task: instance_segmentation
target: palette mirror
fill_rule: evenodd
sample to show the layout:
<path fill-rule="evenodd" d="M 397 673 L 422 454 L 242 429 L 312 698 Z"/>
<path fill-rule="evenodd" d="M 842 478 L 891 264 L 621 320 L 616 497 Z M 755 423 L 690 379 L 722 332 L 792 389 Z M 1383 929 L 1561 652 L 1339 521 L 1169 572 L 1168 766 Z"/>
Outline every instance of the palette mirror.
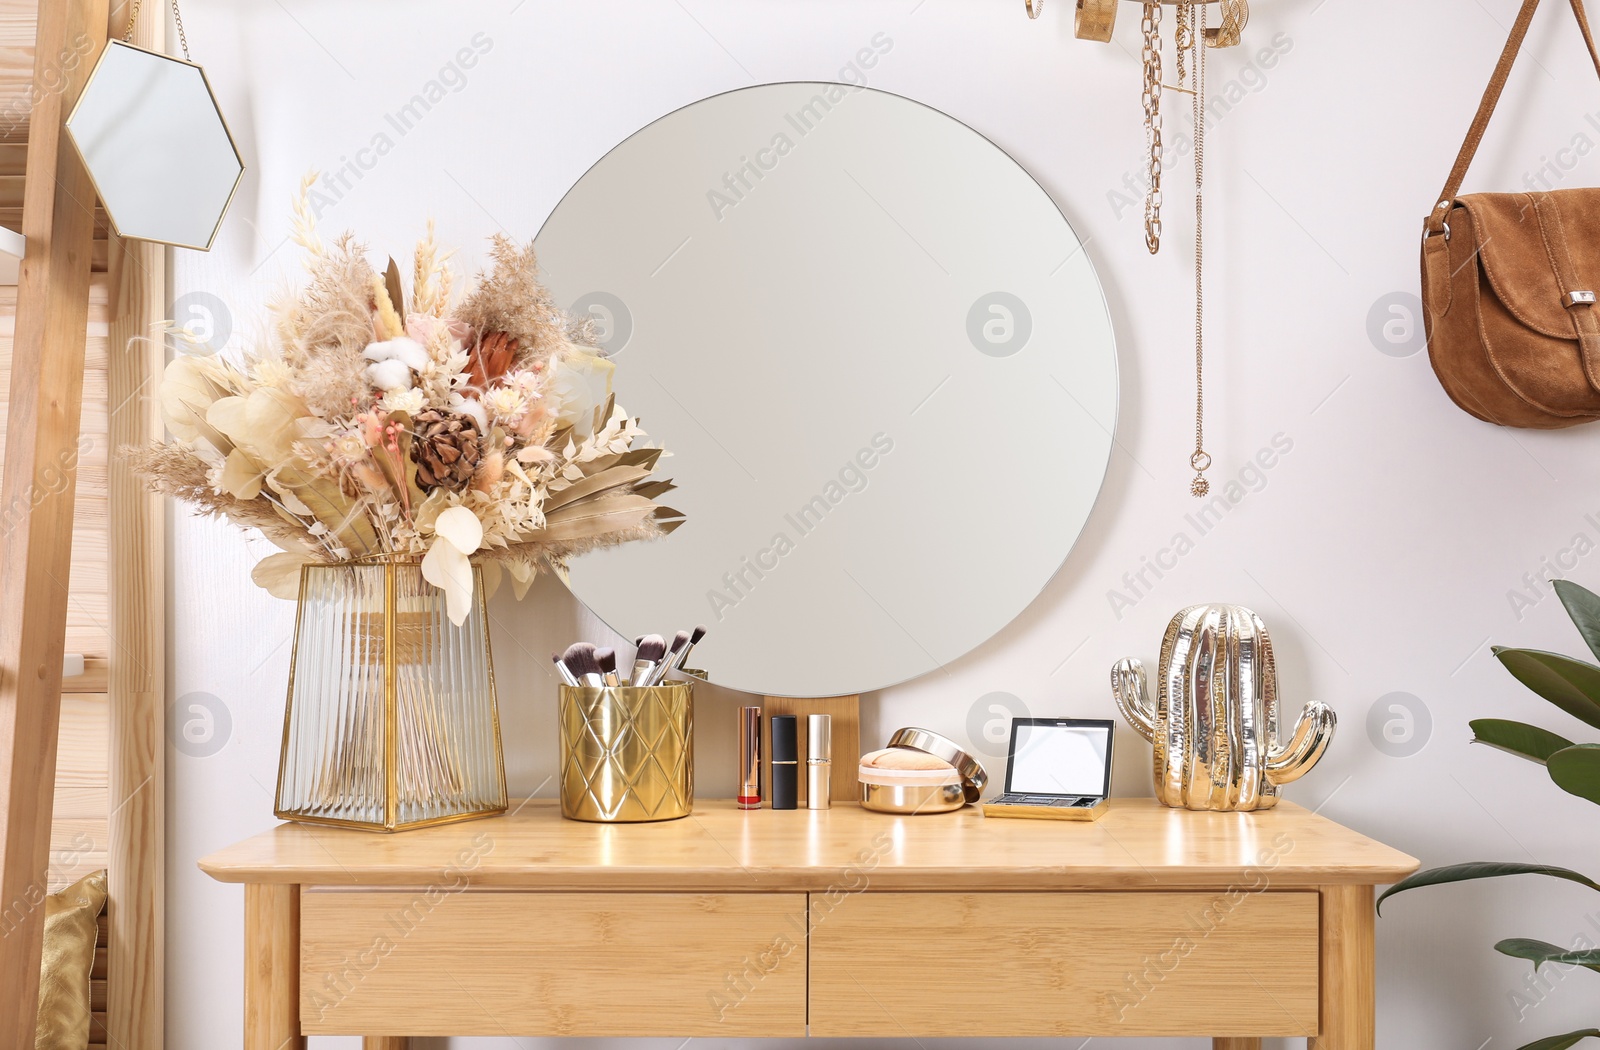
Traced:
<path fill-rule="evenodd" d="M 550 287 L 565 306 L 594 316 L 600 343 L 618 362 L 616 397 L 672 455 L 659 470 L 681 486 L 667 499 L 688 521 L 667 538 L 576 559 L 568 580 L 575 595 L 625 638 L 703 622 L 711 631 L 694 656 L 718 684 L 754 693 L 803 697 L 863 693 L 938 670 L 990 638 L 1032 602 L 1064 562 L 1093 508 L 1108 464 L 1117 412 L 1116 349 L 1101 285 L 1083 245 L 1047 192 L 998 146 L 948 115 L 885 91 L 825 83 L 778 83 L 717 95 L 663 116 L 611 150 L 567 192 L 536 239 Z"/>

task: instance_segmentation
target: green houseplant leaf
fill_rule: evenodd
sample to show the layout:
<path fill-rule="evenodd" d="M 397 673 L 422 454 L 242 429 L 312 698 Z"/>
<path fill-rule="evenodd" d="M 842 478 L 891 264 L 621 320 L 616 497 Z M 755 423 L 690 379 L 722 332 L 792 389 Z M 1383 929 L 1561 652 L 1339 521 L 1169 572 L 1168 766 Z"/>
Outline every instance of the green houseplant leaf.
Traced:
<path fill-rule="evenodd" d="M 1426 886 L 1526 874 L 1536 874 L 1567 880 L 1600 892 L 1600 885 L 1580 873 L 1569 869 L 1547 865 L 1495 862 L 1471 862 L 1425 870 L 1412 875 L 1391 887 L 1378 898 L 1377 904 L 1380 911 L 1383 901 L 1400 892 Z"/>
<path fill-rule="evenodd" d="M 1568 713 L 1594 727 L 1600 728 L 1600 667 L 1558 654 L 1535 650 L 1494 647 L 1494 654 L 1514 677 L 1536 693 Z"/>
<path fill-rule="evenodd" d="M 1525 1044 L 1516 1050 L 1566 1050 L 1586 1038 L 1600 1038 L 1600 1030 L 1592 1028 L 1549 1037 Z"/>
<path fill-rule="evenodd" d="M 1547 767 L 1552 780 L 1565 791 L 1600 805 L 1600 744 L 1586 744 L 1573 745 L 1556 752 L 1549 757 Z"/>
<path fill-rule="evenodd" d="M 1529 938 L 1511 938 L 1500 941 L 1494 946 L 1495 950 L 1505 955 L 1533 962 L 1536 972 L 1543 963 L 1550 963 L 1583 966 L 1592 970 L 1600 971 L 1600 950 L 1569 950 L 1548 942 Z"/>
<path fill-rule="evenodd" d="M 1553 732 L 1527 723 L 1505 719 L 1479 719 L 1471 722 L 1475 741 L 1545 765 L 1553 782 L 1569 793 L 1600 805 L 1600 744 L 1576 744 Z M 1594 728 L 1600 728 L 1600 666 L 1553 653 L 1526 649 L 1494 647 L 1493 654 L 1518 681 L 1565 712 Z M 1380 913 L 1382 903 L 1394 894 L 1419 887 L 1524 874 L 1535 874 L 1570 881 L 1600 892 L 1600 885 L 1579 872 L 1549 865 L 1477 862 L 1452 865 L 1419 872 L 1386 890 L 1376 901 Z M 1600 949 L 1569 950 L 1548 942 L 1527 937 L 1500 940 L 1494 947 L 1500 954 L 1532 962 L 1536 974 L 1544 963 L 1581 966 L 1600 973 Z M 1558 580 L 1552 583 L 1571 619 L 1593 655 L 1600 659 L 1600 596 L 1570 581 Z M 1600 1029 L 1590 1028 L 1532 1040 L 1517 1050 L 1566 1050 L 1587 1039 L 1600 1039 Z"/>
<path fill-rule="evenodd" d="M 1566 580 L 1555 580 L 1552 585 L 1592 654 L 1600 659 L 1600 596 L 1577 584 Z"/>
<path fill-rule="evenodd" d="M 1540 727 L 1516 721 L 1499 719 L 1477 719 L 1469 723 L 1475 734 L 1474 741 L 1544 764 L 1557 751 L 1574 746 L 1572 741 Z"/>

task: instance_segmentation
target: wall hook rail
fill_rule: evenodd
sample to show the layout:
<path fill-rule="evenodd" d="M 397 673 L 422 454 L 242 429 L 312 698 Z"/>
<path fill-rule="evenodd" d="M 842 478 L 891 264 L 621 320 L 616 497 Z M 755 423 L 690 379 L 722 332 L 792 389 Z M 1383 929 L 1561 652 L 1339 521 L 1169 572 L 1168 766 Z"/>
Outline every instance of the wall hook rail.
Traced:
<path fill-rule="evenodd" d="M 1078 38 L 1108 43 L 1112 37 L 1119 0 L 1075 0 L 1075 34 Z M 1216 48 L 1237 46 L 1241 41 L 1243 29 L 1249 18 L 1248 0 L 1201 0 L 1201 2 L 1217 4 L 1220 9 L 1219 25 L 1206 30 L 1206 46 Z M 1043 11 L 1044 0 L 1024 0 L 1029 19 L 1037 19 Z M 1186 0 L 1153 0 L 1169 6 L 1178 6 Z"/>

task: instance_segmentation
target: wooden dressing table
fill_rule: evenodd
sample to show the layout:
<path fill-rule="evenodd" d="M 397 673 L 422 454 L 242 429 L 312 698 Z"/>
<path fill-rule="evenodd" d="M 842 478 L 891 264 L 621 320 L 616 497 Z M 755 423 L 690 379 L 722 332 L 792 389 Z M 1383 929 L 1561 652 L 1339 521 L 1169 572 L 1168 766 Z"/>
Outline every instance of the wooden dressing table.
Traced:
<path fill-rule="evenodd" d="M 304 1035 L 363 1034 L 369 1048 L 399 1049 L 410 1035 L 753 1037 L 1210 1036 L 1219 1050 L 1254 1050 L 1262 1037 L 1309 1037 L 1313 1050 L 1374 1050 L 1374 885 L 1394 882 L 1417 868 L 1414 859 L 1288 803 L 1258 814 L 1190 813 L 1142 800 L 1117 800 L 1097 823 L 986 819 L 977 810 L 899 819 L 837 804 L 831 811 L 741 812 L 725 801 L 700 802 L 691 818 L 658 824 L 596 825 L 564 821 L 553 803 L 532 802 L 515 815 L 388 836 L 287 824 L 203 859 L 201 868 L 219 881 L 245 883 L 245 1050 L 302 1046 Z"/>

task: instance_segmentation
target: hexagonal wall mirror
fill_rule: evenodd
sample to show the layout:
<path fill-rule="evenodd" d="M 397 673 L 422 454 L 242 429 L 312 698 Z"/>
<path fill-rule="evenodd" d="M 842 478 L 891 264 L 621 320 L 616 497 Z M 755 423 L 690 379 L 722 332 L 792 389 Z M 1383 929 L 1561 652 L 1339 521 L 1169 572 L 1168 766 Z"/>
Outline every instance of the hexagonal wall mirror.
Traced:
<path fill-rule="evenodd" d="M 114 228 L 120 236 L 208 251 L 244 169 L 201 66 L 114 40 L 109 42 L 65 125 L 84 162 Z"/>

